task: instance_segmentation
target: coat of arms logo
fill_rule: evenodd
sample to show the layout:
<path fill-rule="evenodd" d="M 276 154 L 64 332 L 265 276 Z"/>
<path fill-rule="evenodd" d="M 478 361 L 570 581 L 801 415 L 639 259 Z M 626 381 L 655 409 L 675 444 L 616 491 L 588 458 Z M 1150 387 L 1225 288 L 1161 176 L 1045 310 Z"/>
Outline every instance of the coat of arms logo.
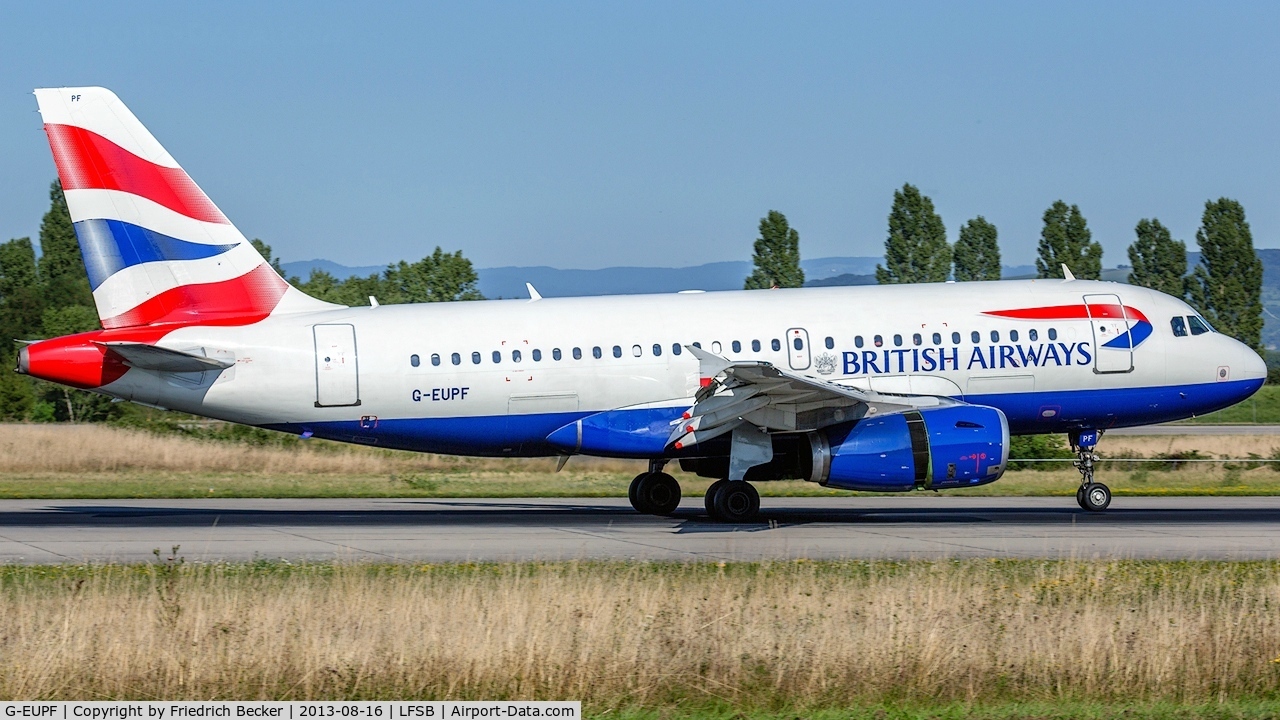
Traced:
<path fill-rule="evenodd" d="M 816 356 L 814 360 L 815 370 L 822 375 L 829 375 L 834 373 L 836 369 L 837 358 L 833 355 L 829 353 L 823 353 Z"/>

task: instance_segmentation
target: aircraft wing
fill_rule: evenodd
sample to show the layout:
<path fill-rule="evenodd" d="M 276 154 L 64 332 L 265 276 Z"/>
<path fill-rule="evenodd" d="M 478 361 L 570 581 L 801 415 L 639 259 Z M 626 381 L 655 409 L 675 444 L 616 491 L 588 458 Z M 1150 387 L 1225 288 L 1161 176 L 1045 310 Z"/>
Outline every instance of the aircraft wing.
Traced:
<path fill-rule="evenodd" d="M 731 361 L 694 346 L 685 346 L 699 360 L 702 388 L 695 397 L 696 402 L 673 429 L 668 444 L 678 449 L 706 441 L 747 424 L 765 432 L 803 432 L 879 414 L 892 414 L 919 408 L 953 404 L 952 399 L 922 395 L 886 395 L 833 383 L 784 371 L 770 363 L 761 361 Z"/>
<path fill-rule="evenodd" d="M 141 343 L 116 341 L 97 344 L 122 357 L 128 366 L 140 369 L 164 372 L 198 372 L 223 369 L 233 366 L 233 362 L 206 357 Z"/>

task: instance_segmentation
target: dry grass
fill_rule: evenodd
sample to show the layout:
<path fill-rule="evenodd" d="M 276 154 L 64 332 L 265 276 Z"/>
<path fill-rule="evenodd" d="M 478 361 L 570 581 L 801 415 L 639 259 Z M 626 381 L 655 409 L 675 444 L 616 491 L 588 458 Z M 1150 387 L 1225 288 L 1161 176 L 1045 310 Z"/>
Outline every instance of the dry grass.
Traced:
<path fill-rule="evenodd" d="M 1199 703 L 1241 698 L 1276 699 L 1280 685 L 1280 563 L 970 562 L 786 563 L 767 565 L 558 564 L 418 567 L 319 566 L 178 566 L 151 568 L 8 568 L 0 572 L 0 696 L 7 698 L 175 698 L 305 699 L 314 698 L 581 698 L 594 709 L 723 701 L 737 707 L 823 707 L 882 702 L 1116 701 Z"/>

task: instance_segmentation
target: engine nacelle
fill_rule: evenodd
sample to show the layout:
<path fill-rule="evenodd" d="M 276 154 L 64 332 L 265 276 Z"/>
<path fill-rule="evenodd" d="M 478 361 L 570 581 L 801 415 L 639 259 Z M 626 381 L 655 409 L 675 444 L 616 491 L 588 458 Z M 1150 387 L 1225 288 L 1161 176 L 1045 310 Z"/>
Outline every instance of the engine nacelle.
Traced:
<path fill-rule="evenodd" d="M 995 481 L 1002 475 L 1007 464 L 1010 438 L 1007 420 L 1000 410 L 987 406 L 957 405 L 861 419 L 856 424 L 833 427 L 808 435 L 812 454 L 811 479 L 825 486 L 851 490 L 897 492 L 920 488 L 928 489 L 973 486 Z"/>

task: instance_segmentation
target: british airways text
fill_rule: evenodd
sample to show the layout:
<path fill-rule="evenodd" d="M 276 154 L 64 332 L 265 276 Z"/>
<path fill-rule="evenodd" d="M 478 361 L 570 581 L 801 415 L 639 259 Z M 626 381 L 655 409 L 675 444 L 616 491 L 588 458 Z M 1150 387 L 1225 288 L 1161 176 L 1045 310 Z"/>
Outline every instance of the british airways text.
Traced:
<path fill-rule="evenodd" d="M 1069 344 L 1060 342 L 1034 345 L 995 345 L 971 348 L 967 358 L 962 358 L 961 348 L 906 348 L 878 350 L 846 351 L 842 353 L 843 373 L 849 375 L 961 370 L 962 359 L 965 370 L 1079 365 L 1086 366 L 1092 363 L 1090 343 L 1084 342 Z"/>

